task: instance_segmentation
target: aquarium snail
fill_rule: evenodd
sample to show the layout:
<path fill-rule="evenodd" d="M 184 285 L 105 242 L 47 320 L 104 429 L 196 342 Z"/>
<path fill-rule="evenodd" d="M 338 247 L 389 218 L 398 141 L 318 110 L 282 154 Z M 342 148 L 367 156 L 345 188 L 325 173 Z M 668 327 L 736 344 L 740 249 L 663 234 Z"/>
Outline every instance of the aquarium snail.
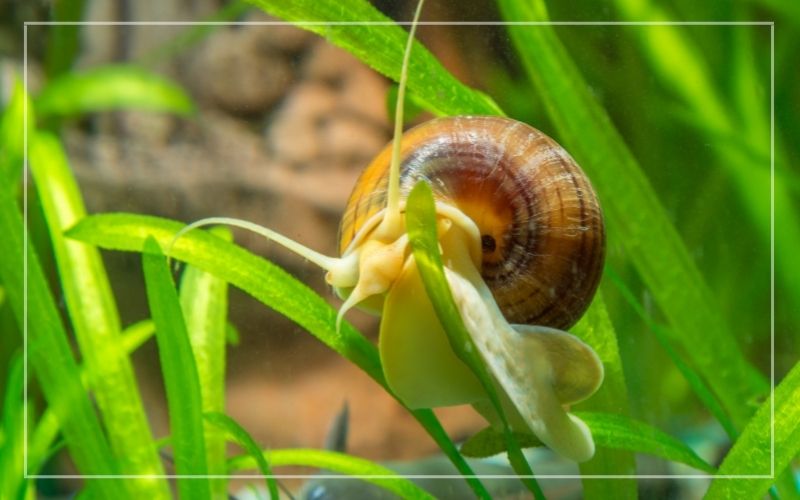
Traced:
<path fill-rule="evenodd" d="M 388 384 L 409 407 L 428 407 L 472 403 L 492 421 L 484 390 L 467 367 L 453 354 L 423 288 L 401 224 L 389 231 L 385 213 L 390 189 L 397 189 L 400 208 L 411 187 L 424 180 L 432 186 L 441 227 L 440 243 L 451 287 L 468 329 L 505 393 L 512 397 L 509 412 L 517 417 L 519 430 L 530 428 L 551 447 L 574 460 L 585 460 L 594 452 L 587 429 L 561 407 L 584 399 L 596 390 L 603 378 L 602 365 L 590 347 L 562 330 L 573 325 L 586 309 L 596 289 L 603 264 L 605 237 L 601 210 L 591 184 L 572 158 L 549 137 L 528 125 L 504 117 L 462 116 L 432 120 L 404 133 L 400 146 L 397 187 L 392 188 L 389 180 L 393 153 L 390 144 L 364 171 L 353 190 L 341 222 L 339 242 L 343 263 L 357 256 L 361 264 L 358 280 L 337 281 L 343 273 L 329 272 L 329 280 L 347 297 L 342 312 L 357 302 L 382 313 L 379 348 Z M 560 428 L 560 438 L 550 438 L 551 428 Z M 549 422 L 532 423 L 548 416 Z"/>
<path fill-rule="evenodd" d="M 603 265 L 605 237 L 601 211 L 591 183 L 565 150 L 543 133 L 523 123 L 501 117 L 467 116 L 435 119 L 402 134 L 402 107 L 415 22 L 412 26 L 402 65 L 395 122 L 395 140 L 365 169 L 352 192 L 340 225 L 340 258 L 325 256 L 269 229 L 230 218 L 207 218 L 189 225 L 174 237 L 201 225 L 224 223 L 251 229 L 301 255 L 327 271 L 326 280 L 344 300 L 338 314 L 336 329 L 349 308 L 357 306 L 381 313 L 379 350 L 387 386 L 409 409 L 471 404 L 495 426 L 500 420 L 484 386 L 454 352 L 424 289 L 405 226 L 405 197 L 418 182 L 428 182 L 434 194 L 439 245 L 446 278 L 463 323 L 491 378 L 507 421 L 515 430 L 532 433 L 560 455 L 576 461 L 588 460 L 595 452 L 589 427 L 567 410 L 569 405 L 591 396 L 603 381 L 603 366 L 595 352 L 578 338 L 562 330 L 574 324 L 588 306 L 597 287 Z"/>

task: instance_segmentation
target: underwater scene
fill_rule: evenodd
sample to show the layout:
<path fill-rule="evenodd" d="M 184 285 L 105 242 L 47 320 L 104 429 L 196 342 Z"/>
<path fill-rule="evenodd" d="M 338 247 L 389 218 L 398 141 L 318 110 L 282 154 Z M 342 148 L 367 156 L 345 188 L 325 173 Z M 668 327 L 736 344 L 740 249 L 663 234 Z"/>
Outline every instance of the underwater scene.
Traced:
<path fill-rule="evenodd" d="M 166 0 L 159 2 L 59 0 L 6 3 L 0 15 L 0 317 L 0 499 L 137 498 L 230 499 L 800 499 L 800 170 L 800 88 L 795 83 L 800 42 L 800 4 L 779 1 L 511 0 L 455 2 L 378 0 Z"/>

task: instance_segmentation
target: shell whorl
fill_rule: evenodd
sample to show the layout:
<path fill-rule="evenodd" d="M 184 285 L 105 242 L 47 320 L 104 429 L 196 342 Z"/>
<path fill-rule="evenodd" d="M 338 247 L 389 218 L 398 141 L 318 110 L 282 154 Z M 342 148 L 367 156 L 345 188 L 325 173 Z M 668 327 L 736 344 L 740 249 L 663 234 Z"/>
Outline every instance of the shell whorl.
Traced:
<path fill-rule="evenodd" d="M 481 273 L 509 323 L 540 325 L 564 329 L 574 324 L 588 306 L 598 285 L 604 261 L 605 235 L 602 214 L 596 195 L 586 176 L 565 150 L 543 133 L 523 123 L 504 118 L 462 116 L 429 121 L 406 132 L 401 143 L 400 192 L 404 199 L 419 180 L 429 181 L 436 198 L 461 210 L 477 224 L 482 236 L 482 258 Z M 362 174 L 351 195 L 340 228 L 340 252 L 344 252 L 367 220 L 385 207 L 391 151 L 389 144 Z"/>

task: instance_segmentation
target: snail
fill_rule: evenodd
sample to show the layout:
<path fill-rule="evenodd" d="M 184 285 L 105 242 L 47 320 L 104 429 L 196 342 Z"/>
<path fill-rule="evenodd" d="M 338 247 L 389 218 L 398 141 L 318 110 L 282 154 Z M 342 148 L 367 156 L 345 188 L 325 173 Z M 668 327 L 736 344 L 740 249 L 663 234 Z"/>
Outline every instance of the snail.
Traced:
<path fill-rule="evenodd" d="M 404 220 L 405 198 L 418 181 L 428 182 L 434 192 L 439 241 L 446 278 L 462 320 L 487 367 L 502 402 L 503 412 L 513 429 L 532 433 L 557 453 L 576 461 L 587 461 L 595 451 L 589 427 L 565 408 L 594 394 L 603 380 L 603 366 L 595 352 L 578 338 L 564 331 L 578 320 L 588 306 L 597 287 L 603 265 L 605 238 L 601 209 L 589 180 L 565 150 L 543 133 L 521 122 L 499 117 L 467 116 L 434 119 L 402 134 L 402 110 L 410 51 L 416 26 L 415 17 L 404 54 L 395 119 L 395 138 L 362 173 L 350 197 L 340 225 L 340 258 L 325 256 L 269 229 L 235 219 L 210 217 L 186 226 L 175 238 L 200 225 L 223 223 L 251 229 L 301 255 L 327 271 L 326 280 L 344 300 L 336 324 L 355 305 L 381 314 L 379 349 L 387 385 L 406 406 L 413 409 L 470 403 L 494 425 L 499 425 L 498 415 L 488 401 L 487 393 L 470 369 L 454 354 L 424 288 L 409 243 Z"/>
<path fill-rule="evenodd" d="M 605 237 L 601 208 L 586 175 L 560 146 L 543 133 L 521 122 L 501 117 L 461 116 L 431 120 L 405 133 L 401 142 L 397 189 L 401 203 L 419 180 L 431 184 L 440 224 L 445 226 L 440 243 L 451 290 L 467 327 L 501 388 L 509 397 L 507 413 L 515 416 L 517 430 L 533 430 L 547 445 L 568 457 L 582 462 L 594 453 L 589 432 L 582 422 L 564 411 L 561 406 L 583 400 L 597 389 L 603 378 L 602 364 L 589 346 L 563 330 L 573 325 L 588 306 L 597 287 L 603 265 Z M 402 228 L 381 236 L 389 193 L 392 148 L 390 144 L 364 171 L 352 192 L 340 226 L 340 249 L 344 262 L 359 254 L 362 265 L 358 283 L 345 283 L 339 294 L 347 297 L 342 312 L 356 302 L 382 312 L 379 346 L 386 379 L 392 389 L 411 409 L 470 403 L 496 424 L 484 392 L 474 375 L 452 352 L 416 270 Z M 329 274 L 329 281 L 336 285 L 336 277 Z"/>

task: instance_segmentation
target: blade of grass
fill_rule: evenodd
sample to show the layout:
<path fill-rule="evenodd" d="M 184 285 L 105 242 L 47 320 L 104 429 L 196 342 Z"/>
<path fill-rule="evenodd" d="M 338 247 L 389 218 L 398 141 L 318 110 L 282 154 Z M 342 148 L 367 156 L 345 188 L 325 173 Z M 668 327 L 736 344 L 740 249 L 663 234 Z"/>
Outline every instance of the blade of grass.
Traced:
<path fill-rule="evenodd" d="M 277 484 L 266 457 L 250 434 L 234 420 L 225 414 L 217 412 L 205 412 L 203 416 L 206 422 L 223 431 L 230 437 L 232 441 L 236 443 L 244 449 L 255 461 L 261 474 L 264 476 L 266 485 L 270 495 L 271 500 L 279 500 L 279 493 Z M 224 462 L 221 474 L 225 473 Z"/>
<path fill-rule="evenodd" d="M 649 454 L 677 463 L 682 463 L 701 471 L 713 473 L 715 468 L 703 460 L 689 447 L 679 440 L 648 424 L 625 416 L 607 413 L 587 412 L 574 412 L 590 427 L 597 446 L 615 450 Z M 482 458 L 492 456 L 505 451 L 505 438 L 498 430 L 488 427 L 474 435 L 462 445 L 461 450 L 464 456 Z M 543 446 L 540 440 L 531 434 L 517 434 L 517 438 L 523 447 L 538 447 Z M 618 498 L 615 493 L 612 498 Z M 609 481 L 616 485 L 616 481 Z"/>
<path fill-rule="evenodd" d="M 34 475 L 45 462 L 54 452 L 52 445 L 60 430 L 59 422 L 52 410 L 48 408 L 44 412 L 36 425 L 28 450 L 29 472 Z M 152 320 L 148 319 L 137 322 L 123 330 L 121 341 L 125 354 L 129 355 L 137 349 L 155 333 L 155 325 Z M 80 366 L 80 378 L 87 391 L 89 387 L 89 373 L 85 366 Z M 153 445 L 158 449 L 160 444 L 156 441 Z"/>
<path fill-rule="evenodd" d="M 81 474 L 113 475 L 120 471 L 105 437 L 101 425 L 81 384 L 77 364 L 74 359 L 56 306 L 33 248 L 24 241 L 27 236 L 14 199 L 6 190 L 0 189 L 0 234 L 4 235 L 0 240 L 0 280 L 4 284 L 10 305 L 21 331 L 27 329 L 27 355 L 47 401 L 61 423 L 72 460 Z M 86 485 L 94 487 L 96 492 L 106 498 L 128 498 L 127 492 L 119 481 L 88 480 Z M 27 279 L 22 275 L 27 268 Z"/>
<path fill-rule="evenodd" d="M 435 204 L 430 186 L 422 180 L 412 190 L 408 197 L 406 207 L 406 224 L 411 248 L 424 285 L 439 320 L 447 334 L 450 345 L 455 353 L 470 369 L 481 383 L 504 426 L 509 460 L 516 473 L 520 476 L 521 480 L 537 499 L 545 497 L 533 474 L 531 468 L 524 456 L 511 428 L 492 379 L 476 346 L 464 324 L 454 300 L 445 276 L 439 248 L 437 234 Z"/>
<path fill-rule="evenodd" d="M 385 382 L 376 349 L 369 341 L 350 325 L 344 322 L 338 334 L 335 327 L 336 312 L 327 302 L 302 283 L 274 264 L 220 238 L 203 231 L 195 230 L 183 236 L 174 243 L 169 257 L 186 262 L 240 288 L 270 307 L 296 322 L 341 355 L 350 360 L 383 386 Z M 184 227 L 182 223 L 149 216 L 126 214 L 104 214 L 85 217 L 67 233 L 69 237 L 110 249 L 142 252 L 146 237 L 152 235 L 163 248 L 170 244 L 174 235 Z"/>
<path fill-rule="evenodd" d="M 47 40 L 45 56 L 45 67 L 50 78 L 66 72 L 72 67 L 79 50 L 79 32 L 80 26 L 67 23 L 73 23 L 81 20 L 85 9 L 86 0 L 60 0 L 53 3 L 51 20 L 66 24 L 55 24 L 47 30 Z"/>
<path fill-rule="evenodd" d="M 25 478 L 23 461 L 24 435 L 24 422 L 25 414 L 23 404 L 23 358 L 22 353 L 18 351 L 12 358 L 9 367 L 5 390 L 3 394 L 2 420 L 0 422 L 0 477 L 6 478 L 0 486 L 0 498 L 24 498 L 28 482 Z"/>
<path fill-rule="evenodd" d="M 174 459 L 177 476 L 208 476 L 208 471 L 205 456 L 205 444 L 203 429 L 201 394 L 197 370 L 179 301 L 166 260 L 158 244 L 152 237 L 148 237 L 144 244 L 143 264 L 148 301 L 151 315 L 156 326 L 156 336 L 168 405 Z M 178 488 L 181 498 L 210 498 L 211 492 L 208 477 L 185 478 L 178 478 Z"/>
<path fill-rule="evenodd" d="M 273 15 L 295 23 L 299 27 L 321 35 L 336 45 L 349 51 L 380 73 L 396 81 L 399 80 L 407 33 L 365 0 L 304 0 L 289 2 L 278 0 L 248 0 L 253 4 Z M 441 115 L 470 114 L 483 114 L 502 115 L 502 111 L 489 96 L 468 87 L 452 76 L 430 52 L 417 41 L 413 48 L 414 57 L 409 60 L 408 88 L 427 109 Z M 371 25 L 341 23 L 365 23 L 380 23 Z"/>
<path fill-rule="evenodd" d="M 40 117 L 63 116 L 71 116 L 84 113 L 120 109 L 135 109 L 175 113 L 181 115 L 187 115 L 193 112 L 194 106 L 187 94 L 179 86 L 162 76 L 135 66 L 115 65 L 100 67 L 77 73 L 68 73 L 49 83 L 35 100 L 36 112 Z"/>
<path fill-rule="evenodd" d="M 776 478 L 769 476 L 774 472 L 779 472 L 791 466 L 791 462 L 800 452 L 800 363 L 797 363 L 776 388 L 770 398 L 761 405 L 755 415 L 742 432 L 739 438 L 724 459 L 718 471 L 718 475 L 767 475 L 763 478 L 742 479 L 718 478 L 712 481 L 706 496 L 709 500 L 732 498 L 762 498 Z M 770 441 L 772 431 L 774 434 L 774 451 Z M 771 412 L 774 399 L 774 420 Z"/>
<path fill-rule="evenodd" d="M 618 348 L 616 333 L 607 312 L 602 294 L 599 290 L 591 305 L 581 320 L 572 328 L 572 332 L 594 348 L 604 367 L 604 380 L 598 391 L 587 400 L 575 406 L 574 410 L 617 413 L 625 416 L 629 415 L 628 395 L 623 367 Z M 598 446 L 592 460 L 579 464 L 581 475 L 630 475 L 636 473 L 636 462 L 632 452 Z M 637 484 L 635 479 L 620 479 L 613 481 L 601 479 L 582 479 L 583 495 L 587 498 L 637 498 Z"/>
<path fill-rule="evenodd" d="M 90 245 L 64 238 L 63 231 L 86 215 L 79 189 L 71 173 L 66 156 L 57 138 L 49 133 L 39 132 L 33 136 L 30 153 L 30 165 L 48 227 L 68 312 L 90 380 L 90 386 L 100 409 L 112 448 L 119 460 L 121 472 L 132 475 L 163 475 L 163 469 L 155 447 L 130 361 L 121 344 L 119 317 L 107 275 L 98 250 Z M 132 493 L 150 498 L 166 498 L 169 494 L 167 481 L 144 478 L 131 478 L 125 483 Z"/>
<path fill-rule="evenodd" d="M 0 180 L 2 180 L 0 188 L 9 190 L 15 194 L 23 169 L 24 130 L 26 122 L 29 128 L 27 136 L 31 137 L 35 122 L 32 115 L 33 106 L 30 101 L 21 81 L 15 77 L 13 83 L 13 90 L 11 97 L 0 118 L 0 164 Z M 28 116 L 26 121 L 24 114 L 27 109 Z"/>
<path fill-rule="evenodd" d="M 434 499 L 431 495 L 412 482 L 391 470 L 367 460 L 336 452 L 311 449 L 281 449 L 277 450 L 265 450 L 263 453 L 272 466 L 303 466 L 319 468 L 353 476 L 360 476 L 366 481 L 379 486 L 405 499 Z M 231 472 L 256 468 L 256 462 L 250 455 L 233 457 L 229 462 L 227 469 Z"/>
<path fill-rule="evenodd" d="M 224 411 L 225 369 L 225 337 L 227 309 L 227 283 L 192 266 L 188 266 L 184 271 L 180 288 L 180 299 L 199 376 L 203 413 L 210 413 L 218 414 Z M 214 426 L 204 421 L 206 449 L 206 458 L 210 475 L 224 476 L 225 472 L 225 436 L 219 426 Z M 216 497 L 224 497 L 227 490 L 227 481 L 223 478 L 215 478 L 211 480 L 212 492 Z M 217 235 L 227 241 L 232 239 L 231 233 L 225 228 L 213 228 Z"/>
<path fill-rule="evenodd" d="M 54 447 L 54 443 L 61 429 L 58 418 L 50 408 L 46 408 L 43 414 L 36 424 L 32 432 L 32 436 L 29 441 L 28 450 L 28 474 L 39 474 L 41 469 L 52 456 L 63 446 L 64 441 Z"/>
<path fill-rule="evenodd" d="M 684 101 L 704 125 L 697 130 L 707 133 L 707 142 L 720 158 L 719 165 L 731 175 L 753 225 L 758 230 L 766 252 L 771 230 L 770 203 L 770 141 L 769 102 L 764 95 L 761 99 L 754 93 L 768 85 L 766 81 L 759 81 L 752 51 L 751 34 L 766 35 L 770 26 L 733 26 L 734 47 L 729 51 L 734 57 L 731 72 L 731 81 L 738 85 L 733 105 L 723 101 L 700 49 L 695 45 L 684 27 L 671 25 L 630 28 L 638 42 L 652 71 Z M 775 220 L 781 223 L 780 238 L 775 239 L 775 251 L 776 265 L 783 271 L 776 276 L 783 284 L 795 309 L 800 306 L 800 283 L 792 277 L 800 276 L 800 259 L 795 258 L 795 250 L 800 244 L 800 218 L 782 172 L 778 168 L 773 194 L 775 202 Z M 615 0 L 617 7 L 625 20 L 647 19 L 654 21 L 668 20 L 668 15 L 662 8 L 647 0 Z M 776 161 L 786 157 L 779 144 L 775 150 Z M 727 141 L 714 140 L 719 136 L 735 138 Z"/>
<path fill-rule="evenodd" d="M 192 231 L 175 242 L 170 256 L 195 266 L 241 289 L 304 328 L 332 349 L 359 367 L 391 394 L 384 379 L 377 348 L 345 320 L 338 331 L 336 325 L 337 311 L 309 288 L 275 265 L 235 245 L 202 231 Z M 184 225 L 180 223 L 154 217 L 128 214 L 105 214 L 86 217 L 68 232 L 68 236 L 109 249 L 141 252 L 146 236 L 153 235 L 164 245 L 169 245 L 173 237 Z M 460 455 L 431 410 L 416 410 L 411 412 L 451 460 L 480 498 L 491 498 L 464 459 Z"/>
<path fill-rule="evenodd" d="M 752 411 L 744 402 L 763 394 L 768 388 L 765 378 L 747 361 L 729 334 L 729 329 L 702 277 L 650 184 L 604 110 L 600 107 L 551 26 L 508 26 L 509 32 L 531 79 L 536 86 L 565 144 L 593 180 L 604 205 L 610 236 L 623 245 L 636 268 L 669 320 L 686 356 L 708 383 L 736 426 L 743 427 Z M 509 0 L 498 0 L 504 19 L 516 21 L 547 21 L 546 8 L 541 0 L 526 4 Z"/>
<path fill-rule="evenodd" d="M 698 373 L 680 357 L 673 347 L 671 339 L 674 335 L 664 326 L 657 323 L 638 301 L 630 289 L 612 269 L 606 268 L 606 274 L 622 296 L 636 314 L 646 323 L 649 328 L 700 400 L 718 421 L 731 439 L 735 440 L 738 434 L 732 422 L 719 404 L 699 373 Z"/>

